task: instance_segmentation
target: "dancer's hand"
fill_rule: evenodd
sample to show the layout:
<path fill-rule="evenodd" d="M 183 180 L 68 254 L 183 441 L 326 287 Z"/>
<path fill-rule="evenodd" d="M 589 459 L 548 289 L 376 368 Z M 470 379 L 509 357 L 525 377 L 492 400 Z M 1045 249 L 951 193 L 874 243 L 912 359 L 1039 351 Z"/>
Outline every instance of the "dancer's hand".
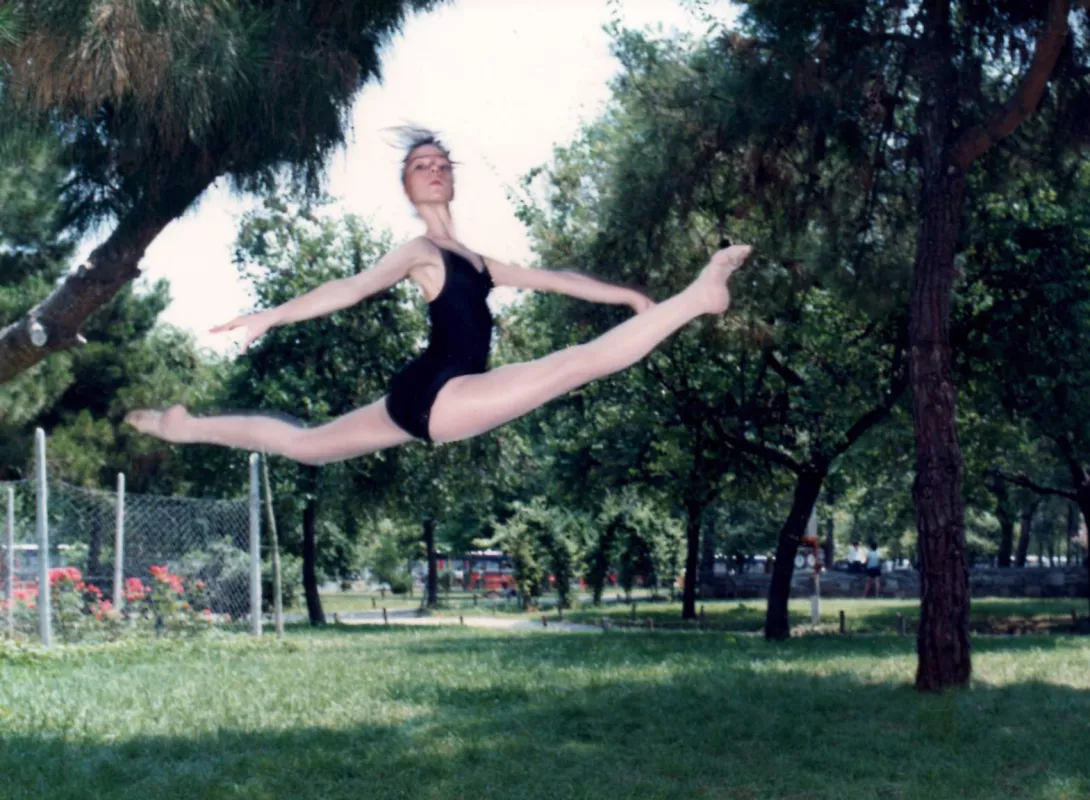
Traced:
<path fill-rule="evenodd" d="M 240 344 L 240 353 L 244 353 L 252 342 L 264 335 L 270 329 L 276 326 L 277 322 L 270 309 L 240 316 L 224 324 L 211 328 L 210 333 L 226 332 L 245 327 L 246 333 Z"/>
<path fill-rule="evenodd" d="M 637 291 L 633 291 L 631 299 L 627 303 L 634 311 L 637 314 L 641 313 L 654 306 L 655 302 L 648 297 Z"/>

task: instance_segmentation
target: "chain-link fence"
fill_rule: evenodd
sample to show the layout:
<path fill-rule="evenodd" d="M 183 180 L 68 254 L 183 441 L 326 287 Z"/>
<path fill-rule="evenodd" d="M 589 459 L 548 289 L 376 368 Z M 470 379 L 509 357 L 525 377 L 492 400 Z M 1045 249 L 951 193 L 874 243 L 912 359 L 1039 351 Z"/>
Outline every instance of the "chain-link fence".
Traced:
<path fill-rule="evenodd" d="M 121 476 L 117 491 L 87 489 L 49 480 L 45 516 L 48 544 L 46 569 L 73 568 L 79 571 L 80 591 L 98 594 L 117 611 L 153 584 L 158 568 L 164 568 L 190 596 L 199 596 L 202 611 L 220 621 L 251 619 L 251 630 L 259 630 L 250 609 L 260 602 L 260 569 L 252 538 L 259 535 L 256 459 L 251 461 L 251 498 L 235 500 L 202 499 L 126 493 Z M 48 641 L 52 622 L 41 618 L 39 601 L 43 572 L 39 525 L 38 481 L 0 482 L 0 498 L 4 535 L 0 542 L 1 630 Z M 57 612 L 54 607 L 50 618 L 55 621 Z"/>

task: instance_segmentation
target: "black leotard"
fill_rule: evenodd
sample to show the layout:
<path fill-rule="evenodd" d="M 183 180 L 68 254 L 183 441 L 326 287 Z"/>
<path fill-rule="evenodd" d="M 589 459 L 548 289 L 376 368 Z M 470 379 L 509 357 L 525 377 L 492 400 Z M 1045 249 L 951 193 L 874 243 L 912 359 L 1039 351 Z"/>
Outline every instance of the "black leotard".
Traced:
<path fill-rule="evenodd" d="M 397 425 L 418 439 L 430 441 L 429 428 L 430 411 L 437 395 L 446 382 L 457 376 L 487 372 L 493 322 L 486 299 L 494 283 L 486 267 L 480 271 L 466 258 L 458 253 L 439 247 L 444 266 L 445 280 L 438 296 L 429 303 L 430 336 L 426 350 L 393 378 L 386 402 L 388 413 Z"/>

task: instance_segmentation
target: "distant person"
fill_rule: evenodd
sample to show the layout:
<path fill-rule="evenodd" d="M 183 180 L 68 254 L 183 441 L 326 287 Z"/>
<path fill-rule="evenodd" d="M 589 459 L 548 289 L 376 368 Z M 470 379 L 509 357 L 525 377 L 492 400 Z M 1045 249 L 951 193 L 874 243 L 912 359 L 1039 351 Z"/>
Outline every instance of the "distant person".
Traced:
<path fill-rule="evenodd" d="M 873 582 L 875 598 L 880 594 L 881 584 L 881 560 L 876 541 L 872 540 L 869 543 L 869 550 L 866 557 L 866 570 L 867 578 L 863 595 L 865 599 L 868 595 Z"/>
<path fill-rule="evenodd" d="M 570 271 L 528 269 L 483 256 L 459 240 L 450 208 L 455 193 L 452 161 L 445 146 L 430 131 L 405 130 L 406 153 L 400 177 L 406 195 L 426 228 L 423 234 L 390 251 L 373 266 L 349 278 L 335 280 L 276 307 L 238 317 L 212 331 L 244 330 L 243 350 L 272 328 L 324 316 L 357 304 L 407 279 L 417 284 L 428 303 L 430 334 L 427 349 L 392 379 L 388 394 L 328 423 L 309 428 L 265 414 L 194 416 L 178 404 L 164 411 L 139 410 L 128 413 L 126 421 L 141 432 L 175 443 L 203 443 L 277 454 L 302 463 L 317 465 L 351 459 L 416 440 L 444 443 L 471 438 L 508 423 L 584 385 L 633 366 L 675 332 L 701 316 L 724 314 L 730 304 L 728 281 L 750 256 L 752 248 L 741 244 L 720 249 L 686 289 L 658 304 L 641 292 Z M 588 301 L 629 307 L 636 315 L 591 342 L 568 347 L 536 360 L 488 369 L 493 323 L 486 299 L 494 286 L 556 292 Z"/>
<path fill-rule="evenodd" d="M 864 570 L 864 565 L 865 557 L 862 551 L 860 540 L 854 539 L 851 543 L 848 553 L 848 571 L 854 573 L 862 573 Z"/>

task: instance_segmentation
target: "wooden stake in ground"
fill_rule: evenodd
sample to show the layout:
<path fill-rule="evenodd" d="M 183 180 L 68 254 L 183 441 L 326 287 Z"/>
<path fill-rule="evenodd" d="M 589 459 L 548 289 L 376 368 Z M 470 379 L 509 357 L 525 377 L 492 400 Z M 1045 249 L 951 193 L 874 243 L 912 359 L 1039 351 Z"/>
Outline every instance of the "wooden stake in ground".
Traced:
<path fill-rule="evenodd" d="M 284 636 L 281 582 L 281 571 L 276 523 L 271 500 L 271 489 L 268 471 L 267 455 L 263 454 L 262 459 L 262 472 L 266 505 L 266 513 L 268 519 L 272 550 L 273 574 L 274 615 L 276 635 L 280 637 Z"/>

